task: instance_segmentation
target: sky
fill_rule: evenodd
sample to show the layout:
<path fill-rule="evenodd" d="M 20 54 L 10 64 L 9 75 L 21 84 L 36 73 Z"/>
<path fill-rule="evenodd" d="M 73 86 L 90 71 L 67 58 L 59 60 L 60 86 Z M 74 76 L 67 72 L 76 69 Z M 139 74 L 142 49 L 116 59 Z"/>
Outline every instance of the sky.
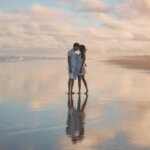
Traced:
<path fill-rule="evenodd" d="M 0 52 L 5 51 L 9 51 L 13 50 L 22 51 L 27 50 L 36 52 L 39 50 L 57 51 L 58 52 L 65 51 L 72 47 L 72 45 L 75 41 L 86 45 L 87 49 L 92 53 L 99 54 L 126 54 L 130 53 L 139 54 L 148 54 L 150 46 L 150 0 L 10 0 L 0 0 L 1 5 L 0 6 Z"/>

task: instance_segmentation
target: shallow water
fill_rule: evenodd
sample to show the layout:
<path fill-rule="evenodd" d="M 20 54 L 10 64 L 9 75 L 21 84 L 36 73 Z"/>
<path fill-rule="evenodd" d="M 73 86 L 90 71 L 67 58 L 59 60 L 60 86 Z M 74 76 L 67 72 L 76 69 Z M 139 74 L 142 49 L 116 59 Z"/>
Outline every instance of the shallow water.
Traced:
<path fill-rule="evenodd" d="M 77 94 L 73 95 L 71 103 L 68 108 L 67 81 L 67 61 L 62 59 L 53 60 L 31 60 L 23 61 L 6 62 L 0 63 L 0 129 L 0 150 L 58 150 L 60 149 L 65 150 L 82 149 L 89 150 L 93 149 L 110 150 L 150 150 L 150 96 L 149 92 L 150 86 L 150 76 L 149 72 L 129 69 L 112 65 L 96 60 L 88 60 L 87 64 L 88 68 L 86 76 L 90 92 L 87 98 L 83 93 L 80 98 Z M 76 80 L 74 91 L 77 92 L 77 82 Z M 84 92 L 84 88 L 81 90 Z"/>

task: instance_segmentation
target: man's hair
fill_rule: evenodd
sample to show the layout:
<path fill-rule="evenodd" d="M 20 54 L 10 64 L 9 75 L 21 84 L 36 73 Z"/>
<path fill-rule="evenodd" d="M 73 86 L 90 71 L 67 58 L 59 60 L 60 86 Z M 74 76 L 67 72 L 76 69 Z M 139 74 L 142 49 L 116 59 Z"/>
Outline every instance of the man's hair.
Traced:
<path fill-rule="evenodd" d="M 79 47 L 80 46 L 79 43 L 74 43 L 73 45 L 73 49 L 75 47 Z"/>

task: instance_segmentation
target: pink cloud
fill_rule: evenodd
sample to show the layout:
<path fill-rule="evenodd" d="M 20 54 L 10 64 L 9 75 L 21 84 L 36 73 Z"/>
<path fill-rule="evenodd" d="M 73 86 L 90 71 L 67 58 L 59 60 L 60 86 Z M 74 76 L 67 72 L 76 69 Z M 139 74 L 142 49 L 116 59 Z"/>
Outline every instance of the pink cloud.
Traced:
<path fill-rule="evenodd" d="M 131 0 L 131 3 L 132 5 L 136 10 L 139 14 L 142 14 L 150 16 L 150 1 L 148 0 Z"/>
<path fill-rule="evenodd" d="M 44 49 L 44 48 L 61 50 L 61 48 L 66 49 L 70 48 L 75 40 L 76 41 L 83 43 L 90 49 L 94 50 L 98 53 L 111 51 L 115 53 L 124 51 L 130 49 L 130 51 L 134 51 L 138 49 L 144 52 L 148 52 L 147 47 L 150 47 L 149 38 L 150 40 L 150 22 L 148 19 L 149 12 L 145 16 L 146 11 L 140 13 L 139 14 L 137 10 L 143 9 L 149 7 L 144 5 L 138 6 L 139 3 L 133 0 L 129 3 L 125 2 L 125 3 L 121 5 L 117 5 L 114 11 L 108 11 L 114 7 L 112 7 L 102 1 L 95 0 L 84 1 L 86 0 L 75 1 L 76 4 L 74 8 L 79 9 L 84 11 L 79 11 L 77 16 L 77 12 L 73 9 L 69 10 L 65 10 L 60 8 L 52 8 L 39 4 L 35 4 L 26 9 L 19 8 L 11 12 L 0 11 L 0 20 L 1 22 L 0 27 L 1 33 L 0 41 L 1 49 L 7 46 L 8 47 L 19 49 L 24 48 L 32 48 L 36 49 L 39 48 Z M 85 10 L 86 12 L 86 19 L 81 17 Z M 134 7 L 130 8 L 134 3 Z"/>

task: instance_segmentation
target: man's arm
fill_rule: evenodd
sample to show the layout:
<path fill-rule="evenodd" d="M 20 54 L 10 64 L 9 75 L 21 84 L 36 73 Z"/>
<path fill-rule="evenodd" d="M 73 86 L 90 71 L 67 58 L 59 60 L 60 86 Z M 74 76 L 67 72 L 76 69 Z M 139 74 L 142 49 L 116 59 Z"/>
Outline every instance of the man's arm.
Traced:
<path fill-rule="evenodd" d="M 71 65 L 71 56 L 68 56 L 68 60 L 69 72 L 71 73 L 72 72 Z"/>

